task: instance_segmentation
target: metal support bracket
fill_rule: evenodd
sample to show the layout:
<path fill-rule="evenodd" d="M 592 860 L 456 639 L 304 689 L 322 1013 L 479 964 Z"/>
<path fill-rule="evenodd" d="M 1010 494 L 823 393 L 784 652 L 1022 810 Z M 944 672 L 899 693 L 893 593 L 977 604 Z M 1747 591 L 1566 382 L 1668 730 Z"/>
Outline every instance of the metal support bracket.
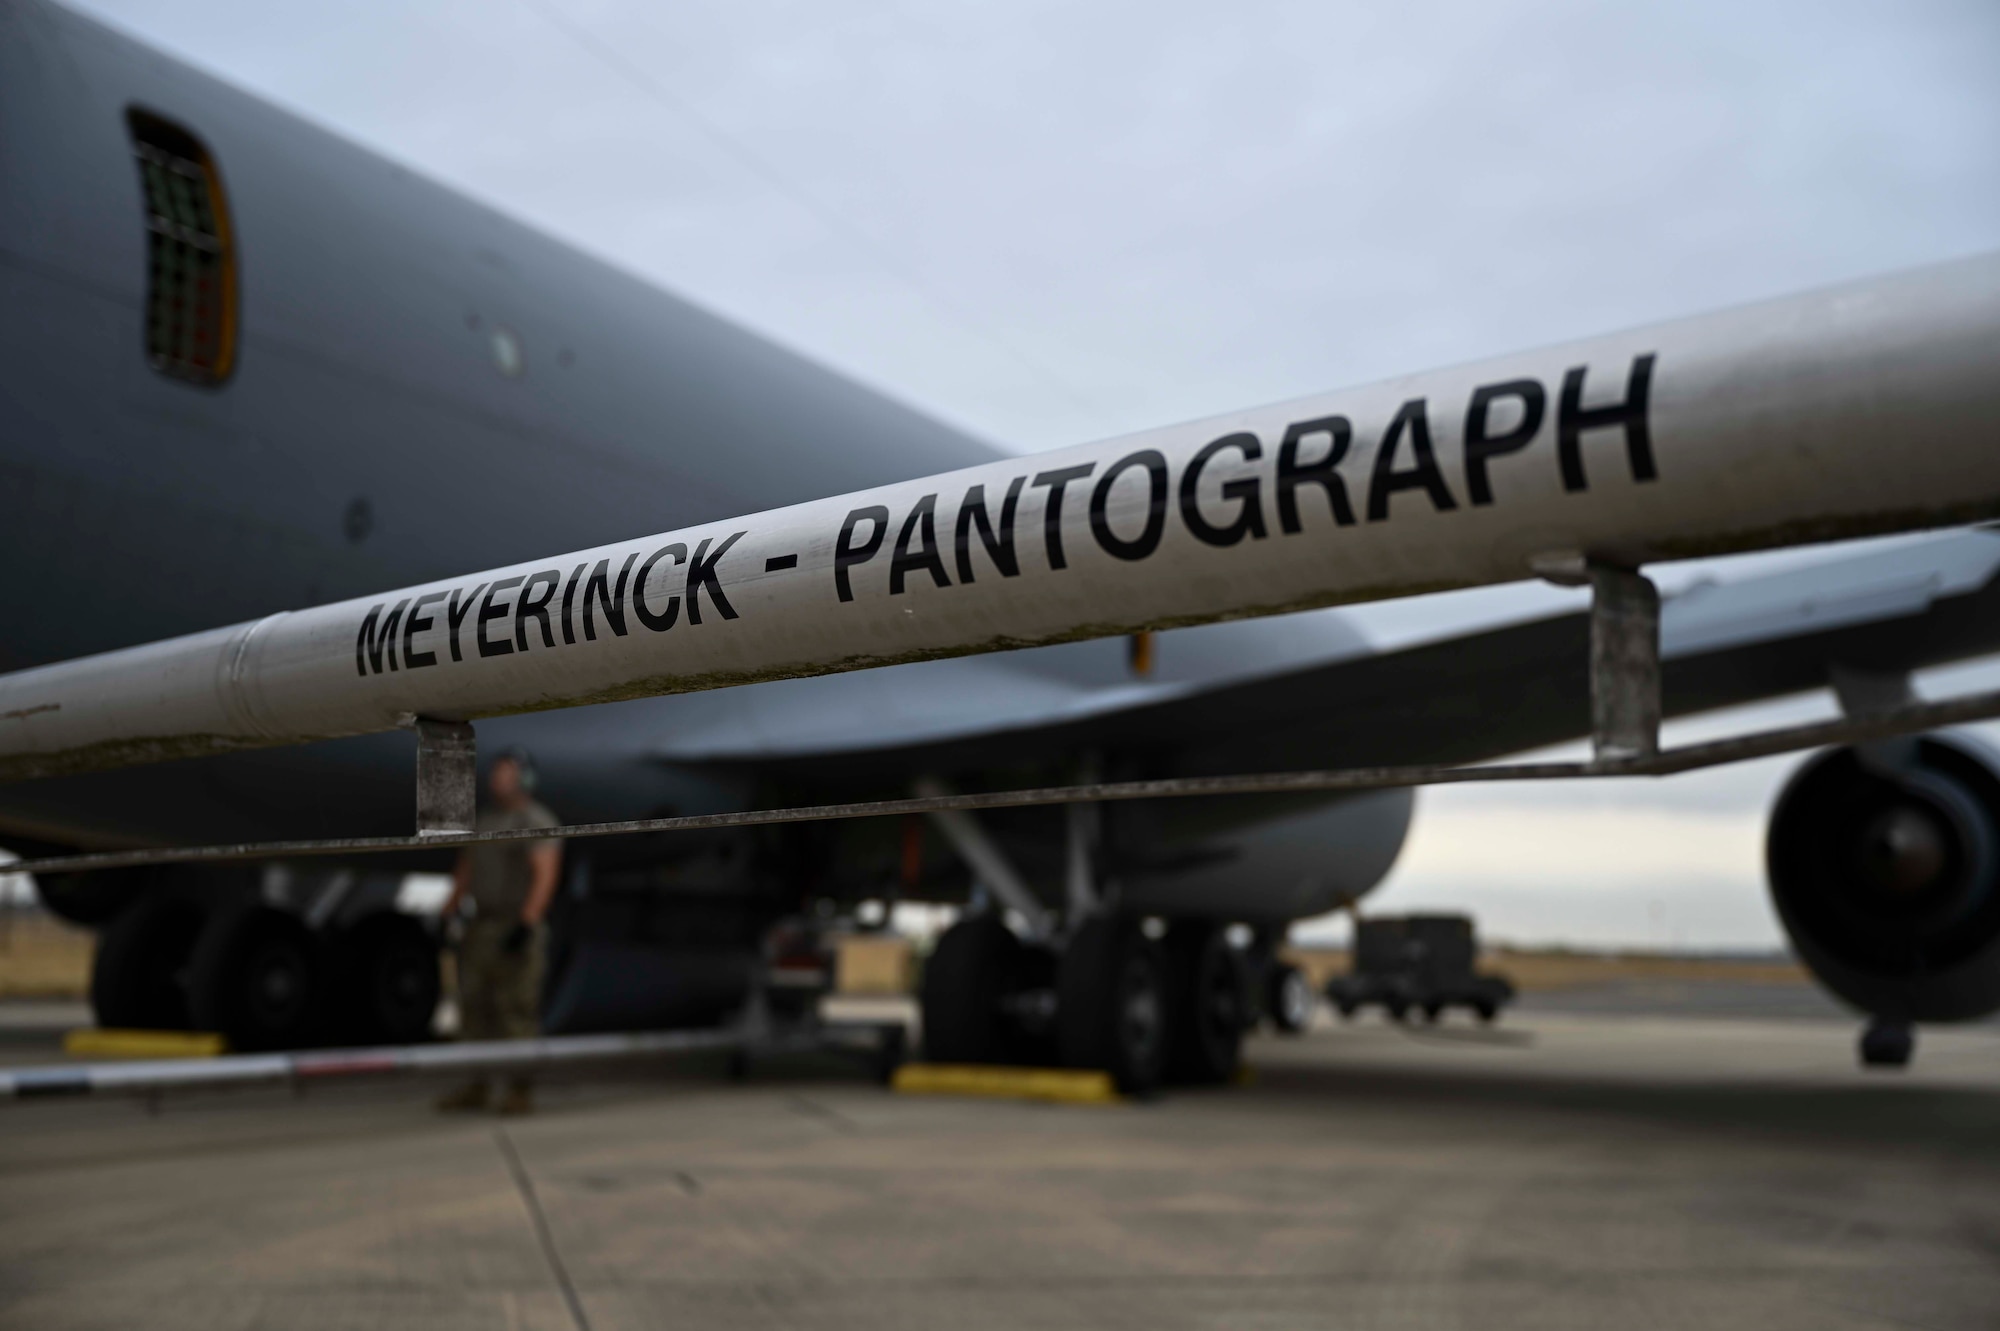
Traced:
<path fill-rule="evenodd" d="M 1051 914 L 972 813 L 961 810 L 931 810 L 926 814 L 972 871 L 977 882 L 1024 919 L 1029 937 L 1043 940 L 1054 933 Z M 945 783 L 933 777 L 920 778 L 914 785 L 918 798 L 937 798 L 951 794 Z"/>
<path fill-rule="evenodd" d="M 1598 759 L 1648 758 L 1658 753 L 1661 712 L 1660 600 L 1656 586 L 1640 572 L 1591 560 L 1586 566 L 1592 591 L 1590 665 L 1593 747 Z"/>
<path fill-rule="evenodd" d="M 1885 672 L 1865 670 L 1834 663 L 1828 668 L 1828 681 L 1836 696 L 1844 716 L 1854 719 L 1882 716 L 1918 702 L 1909 673 L 1896 671 Z"/>
<path fill-rule="evenodd" d="M 416 718 L 412 724 L 417 736 L 416 793 L 416 827 L 419 836 L 473 831 L 476 813 L 476 743 L 472 724 Z"/>
<path fill-rule="evenodd" d="M 1919 701 L 1908 672 L 1864 670 L 1835 663 L 1828 668 L 1829 681 L 1844 716 L 1858 721 L 1882 717 L 1916 705 Z M 1907 734 L 1853 746 L 1863 766 L 1877 775 L 1894 780 L 1906 776 L 1912 766 L 1918 736 Z"/>

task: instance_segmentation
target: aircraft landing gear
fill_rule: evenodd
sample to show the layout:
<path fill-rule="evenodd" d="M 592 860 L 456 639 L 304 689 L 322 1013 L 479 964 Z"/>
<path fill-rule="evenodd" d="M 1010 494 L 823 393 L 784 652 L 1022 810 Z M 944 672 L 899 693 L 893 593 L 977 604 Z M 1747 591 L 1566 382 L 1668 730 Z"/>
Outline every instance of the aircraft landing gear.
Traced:
<path fill-rule="evenodd" d="M 442 989 L 437 943 L 416 918 L 394 911 L 377 911 L 334 933 L 327 949 L 332 1006 L 330 1032 L 338 1042 L 362 1045 L 401 1045 L 429 1040 Z"/>
<path fill-rule="evenodd" d="M 1220 926 L 1207 921 L 1176 921 L 1158 943 L 1132 918 L 1101 914 L 1085 920 L 1060 948 L 1022 941 L 993 915 L 974 915 L 943 933 L 924 970 L 921 992 L 925 1058 L 937 1063 L 1048 1064 L 1107 1071 L 1125 1094 L 1147 1094 L 1164 1083 L 1213 1084 L 1231 1080 L 1241 1066 L 1241 1039 L 1254 1017 L 1245 959 Z"/>
<path fill-rule="evenodd" d="M 329 1008 L 329 976 L 320 941 L 297 916 L 263 905 L 247 905 L 225 910 L 207 924 L 190 960 L 187 977 L 189 1011 L 197 1028 L 224 1033 L 233 1049 L 256 1052 L 310 1046 L 321 1033 L 322 1020 Z"/>
<path fill-rule="evenodd" d="M 951 1064 L 1011 1063 L 1018 1044 L 1007 1007 L 1023 964 L 1026 945 L 995 916 L 978 914 L 953 924 L 940 937 L 923 971 L 920 1000 L 925 1056 L 931 1062 Z"/>
<path fill-rule="evenodd" d="M 1133 921 L 1100 915 L 1084 922 L 1072 936 L 1058 961 L 1056 1027 L 1058 1049 L 1066 1066 L 1107 1070 L 1122 1092 L 1143 1095 L 1157 1088 L 1166 1069 L 1170 1035 L 1166 968 L 1159 948 Z"/>
<path fill-rule="evenodd" d="M 1169 1004 L 1167 1074 L 1172 1080 L 1189 1084 L 1213 1084 L 1231 1081 L 1240 1069 L 1242 1040 L 1246 1025 L 1247 983 L 1242 955 L 1229 944 L 1224 930 L 1206 921 L 1179 921 L 1168 929 L 1163 948 L 1166 963 L 1165 994 Z"/>
<path fill-rule="evenodd" d="M 213 1031 L 239 1051 L 300 1049 L 327 1042 L 363 1045 L 416 1043 L 429 1038 L 440 992 L 437 944 L 419 920 L 393 909 L 398 878 L 335 873 L 292 877 L 280 895 L 291 908 L 273 905 L 255 877 L 160 875 L 139 884 L 130 903 L 101 922 L 91 981 L 91 1001 L 98 1024 L 106 1028 Z"/>
<path fill-rule="evenodd" d="M 174 896 L 161 895 L 140 902 L 106 922 L 99 935 L 91 974 L 90 997 L 99 1026 L 115 1029 L 186 1030 L 192 1027 L 182 977 L 207 917 L 197 905 Z"/>
<path fill-rule="evenodd" d="M 1899 1069 L 1908 1066 L 1917 1042 L 1914 1027 L 1907 1023 L 1874 1017 L 1865 1029 L 1859 1041 L 1858 1051 L 1862 1067 Z"/>
<path fill-rule="evenodd" d="M 1271 967 L 1267 981 L 1266 1010 L 1274 1028 L 1281 1034 L 1296 1035 L 1303 1033 L 1310 1024 L 1315 1004 L 1315 996 L 1304 972 L 1294 965 L 1278 962 Z"/>

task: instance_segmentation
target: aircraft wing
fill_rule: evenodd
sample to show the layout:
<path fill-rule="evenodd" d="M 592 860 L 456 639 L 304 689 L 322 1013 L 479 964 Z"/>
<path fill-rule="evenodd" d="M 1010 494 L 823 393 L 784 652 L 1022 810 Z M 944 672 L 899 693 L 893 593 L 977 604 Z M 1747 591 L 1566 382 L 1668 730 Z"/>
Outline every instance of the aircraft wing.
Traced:
<path fill-rule="evenodd" d="M 1269 669 L 1253 665 L 1215 682 L 1109 680 L 1092 686 L 1011 668 L 1006 655 L 889 670 L 757 687 L 730 706 L 708 706 L 705 723 L 681 729 L 655 756 L 679 763 L 742 765 L 806 782 L 898 781 L 919 772 L 964 773 L 1030 767 L 1052 756 L 1099 749 L 1161 776 L 1360 765 L 1483 761 L 1583 737 L 1589 733 L 1588 619 L 1582 592 L 1568 608 L 1517 613 L 1448 635 L 1383 651 L 1357 639 Z M 2000 531 L 1960 530 L 1766 574 L 1696 583 L 1667 598 L 1662 611 L 1663 701 L 1667 716 L 1680 716 L 1826 687 L 1831 668 L 1886 675 L 2000 651 Z M 1228 625 L 1161 635 L 1164 655 L 1179 634 L 1227 635 Z M 1079 644 L 1122 655 L 1121 643 Z"/>

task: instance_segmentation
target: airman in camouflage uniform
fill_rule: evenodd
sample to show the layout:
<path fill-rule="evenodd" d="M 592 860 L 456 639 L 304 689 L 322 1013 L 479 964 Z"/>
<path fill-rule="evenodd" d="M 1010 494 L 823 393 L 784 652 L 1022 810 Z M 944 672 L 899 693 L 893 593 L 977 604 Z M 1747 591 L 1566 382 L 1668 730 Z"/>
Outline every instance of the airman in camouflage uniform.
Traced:
<path fill-rule="evenodd" d="M 461 1038 L 471 1040 L 523 1039 L 539 1035 L 539 1010 L 544 964 L 544 918 L 552 902 L 560 874 L 561 842 L 552 839 L 478 844 L 461 852 L 444 915 L 452 921 L 470 900 L 475 913 L 466 926 L 456 959 Z M 524 752 L 510 751 L 496 759 L 487 778 L 492 802 L 475 824 L 479 831 L 556 827 L 560 821 L 534 798 L 535 770 Z M 486 1107 L 491 1088 L 480 1076 L 439 1101 L 440 1110 L 474 1110 Z M 525 1074 L 512 1078 L 498 1108 L 503 1115 L 532 1112 L 532 1082 Z"/>

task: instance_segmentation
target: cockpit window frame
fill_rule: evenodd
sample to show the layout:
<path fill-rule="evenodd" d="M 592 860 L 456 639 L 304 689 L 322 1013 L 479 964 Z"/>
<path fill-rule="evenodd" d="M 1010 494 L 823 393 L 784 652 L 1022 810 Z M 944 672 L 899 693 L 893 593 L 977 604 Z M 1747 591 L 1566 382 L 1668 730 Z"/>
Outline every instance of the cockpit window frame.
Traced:
<path fill-rule="evenodd" d="M 227 383 L 236 367 L 238 343 L 238 279 L 235 237 L 220 168 L 202 140 L 173 119 L 134 105 L 126 110 L 127 126 L 138 172 L 147 233 L 147 276 L 143 334 L 146 357 L 157 372 L 180 381 L 213 389 Z"/>

